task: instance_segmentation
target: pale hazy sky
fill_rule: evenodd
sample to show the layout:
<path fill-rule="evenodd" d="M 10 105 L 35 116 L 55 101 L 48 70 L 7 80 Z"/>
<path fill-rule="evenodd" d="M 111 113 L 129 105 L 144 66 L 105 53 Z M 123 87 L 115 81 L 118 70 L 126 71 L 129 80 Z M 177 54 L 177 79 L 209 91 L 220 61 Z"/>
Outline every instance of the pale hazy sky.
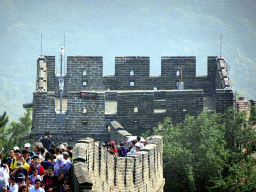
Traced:
<path fill-rule="evenodd" d="M 36 87 L 36 59 L 41 53 L 41 33 L 43 37 L 43 55 L 56 55 L 56 63 L 59 67 L 59 48 L 63 43 L 63 36 L 66 35 L 66 50 L 65 55 L 88 55 L 103 56 L 104 75 L 114 74 L 114 66 L 115 56 L 136 55 L 150 55 L 150 75 L 160 75 L 161 56 L 169 55 L 174 56 L 192 55 L 197 57 L 197 75 L 207 75 L 207 56 L 219 55 L 220 35 L 222 33 L 222 55 L 229 65 L 229 70 L 232 87 L 248 100 L 256 98 L 256 70 L 255 66 L 256 40 L 256 0 L 164 0 L 123 0 L 119 1 L 105 0 L 7 0 L 0 0 L 0 16 L 1 20 L 0 31 L 0 67 L 0 115 L 6 110 L 10 120 L 16 120 L 24 114 L 23 103 L 32 103 L 32 95 Z"/>

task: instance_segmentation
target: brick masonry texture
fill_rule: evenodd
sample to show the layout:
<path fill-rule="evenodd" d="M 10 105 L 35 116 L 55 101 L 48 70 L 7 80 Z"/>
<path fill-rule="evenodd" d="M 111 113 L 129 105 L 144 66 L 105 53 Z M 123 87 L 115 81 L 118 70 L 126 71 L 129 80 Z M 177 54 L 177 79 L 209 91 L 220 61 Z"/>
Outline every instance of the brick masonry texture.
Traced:
<path fill-rule="evenodd" d="M 64 141 L 74 143 L 78 140 L 87 137 L 102 141 L 109 141 L 110 137 L 109 128 L 112 121 L 117 121 L 130 133 L 134 135 L 140 135 L 144 132 L 153 128 L 166 117 L 171 117 L 174 124 L 181 122 L 187 114 L 194 115 L 205 109 L 216 109 L 217 112 L 222 112 L 228 107 L 233 105 L 233 93 L 226 88 L 230 87 L 226 61 L 216 56 L 212 56 L 208 57 L 208 76 L 196 76 L 196 56 L 165 56 L 161 57 L 161 76 L 150 76 L 150 57 L 146 56 L 120 56 L 115 58 L 115 75 L 103 76 L 103 57 L 99 56 L 67 56 L 67 74 L 64 75 L 64 89 L 62 97 L 68 101 L 62 109 L 68 109 L 61 114 L 55 110 L 56 100 L 60 99 L 59 81 L 60 77 L 55 74 L 55 56 L 43 56 L 46 63 L 47 83 L 47 91 L 33 93 L 33 103 L 25 106 L 33 106 L 33 118 L 31 134 L 32 138 L 37 139 L 46 131 L 50 131 L 54 141 L 57 144 Z M 97 94 L 97 98 L 83 98 L 80 96 L 81 92 Z M 181 78 L 186 90 L 178 90 L 177 83 Z M 206 97 L 212 98 L 209 104 L 213 107 L 206 107 Z M 177 77 L 177 71 L 183 69 Z M 111 109 L 111 103 L 117 107 Z"/>
<path fill-rule="evenodd" d="M 74 165 L 73 172 L 73 176 L 75 187 L 75 191 L 83 191 L 87 185 L 93 185 L 91 190 L 99 192 L 112 191 L 127 191 L 162 192 L 166 180 L 163 177 L 163 141 L 162 136 L 155 136 L 147 138 L 149 140 L 148 144 L 135 155 L 127 155 L 127 157 L 115 157 L 108 152 L 107 150 L 90 138 L 86 138 L 78 141 L 73 151 L 73 159 Z M 131 134 L 125 130 L 123 128 L 118 122 L 111 122 L 111 128 L 110 135 L 114 137 L 117 141 L 127 141 L 127 140 Z"/>

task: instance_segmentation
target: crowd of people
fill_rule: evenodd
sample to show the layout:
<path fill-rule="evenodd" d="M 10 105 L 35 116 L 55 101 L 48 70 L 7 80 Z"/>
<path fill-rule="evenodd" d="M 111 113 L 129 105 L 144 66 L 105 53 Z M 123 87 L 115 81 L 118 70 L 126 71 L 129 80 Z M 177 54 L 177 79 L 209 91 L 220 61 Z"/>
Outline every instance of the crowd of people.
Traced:
<path fill-rule="evenodd" d="M 41 145 L 37 144 L 34 145 L 32 151 L 30 143 L 25 143 L 23 151 L 17 146 L 9 150 L 9 157 L 2 159 L 0 158 L 1 162 L 0 173 L 0 192 L 4 191 L 11 192 L 42 192 L 46 191 L 53 192 L 57 192 L 72 191 L 72 179 L 70 175 L 70 171 L 72 164 L 72 152 L 73 146 L 69 146 L 66 142 L 57 147 L 52 141 L 49 132 L 46 132 L 42 138 L 40 138 Z M 125 143 L 122 142 L 117 146 L 114 141 L 107 143 L 101 143 L 97 140 L 96 143 L 101 144 L 108 152 L 116 157 L 125 157 L 129 154 L 135 154 L 144 147 L 145 141 L 139 136 L 132 140 L 127 141 L 130 145 L 129 149 L 125 147 Z"/>
<path fill-rule="evenodd" d="M 70 176 L 70 171 L 72 164 L 72 151 L 73 147 L 68 145 L 66 142 L 57 147 L 55 146 L 50 137 L 50 133 L 46 132 L 40 140 L 42 145 L 34 145 L 32 151 L 30 143 L 25 143 L 23 151 L 17 146 L 9 150 L 9 157 L 5 158 L 1 160 L 0 177 L 0 192 L 4 191 L 11 192 L 42 192 L 46 191 L 57 192 L 72 191 L 72 179 Z"/>
<path fill-rule="evenodd" d="M 109 153 L 114 155 L 116 157 L 126 157 L 128 153 L 129 154 L 135 154 L 141 149 L 144 147 L 145 141 L 143 140 L 142 142 L 142 138 L 139 136 L 136 137 L 138 138 L 128 141 L 130 140 L 126 141 L 129 143 L 129 147 L 127 149 L 125 146 L 124 142 L 120 142 L 119 146 L 118 144 L 117 146 L 114 141 L 112 141 L 106 144 L 107 143 L 101 143 L 103 147 L 105 147 Z"/>

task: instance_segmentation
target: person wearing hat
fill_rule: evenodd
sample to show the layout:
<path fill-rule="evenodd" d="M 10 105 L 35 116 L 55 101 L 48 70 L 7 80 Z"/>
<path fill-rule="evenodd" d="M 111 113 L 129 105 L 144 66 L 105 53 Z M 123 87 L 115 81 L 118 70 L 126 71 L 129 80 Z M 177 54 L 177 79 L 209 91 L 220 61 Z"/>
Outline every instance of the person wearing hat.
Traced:
<path fill-rule="evenodd" d="M 28 151 L 30 151 L 31 146 L 30 143 L 26 143 L 24 146 L 24 149 Z"/>
<path fill-rule="evenodd" d="M 130 154 L 136 154 L 137 152 L 137 150 L 138 152 L 140 148 L 140 144 L 138 143 L 136 143 L 131 149 L 129 153 Z"/>
<path fill-rule="evenodd" d="M 23 173 L 25 177 L 28 175 L 28 171 L 27 170 L 23 168 L 23 166 L 22 162 L 18 161 L 17 164 L 17 168 L 13 170 L 12 171 L 10 174 L 11 177 L 12 175 L 16 177 L 18 177 L 16 176 L 20 173 Z"/>
<path fill-rule="evenodd" d="M 31 150 L 31 146 L 30 143 L 26 143 L 24 146 L 24 148 L 28 153 L 31 152 L 32 152 L 34 157 L 36 154 Z"/>
<path fill-rule="evenodd" d="M 63 159 L 68 162 L 72 162 L 69 160 L 69 153 L 67 152 L 63 152 Z"/>
<path fill-rule="evenodd" d="M 25 177 L 23 173 L 18 173 L 16 177 L 16 181 L 19 189 L 21 188 L 21 186 L 25 185 Z"/>
<path fill-rule="evenodd" d="M 23 168 L 27 170 L 28 171 L 30 166 L 28 165 L 30 164 L 27 164 L 23 156 L 20 156 L 18 160 L 18 161 L 22 162 L 23 166 Z"/>

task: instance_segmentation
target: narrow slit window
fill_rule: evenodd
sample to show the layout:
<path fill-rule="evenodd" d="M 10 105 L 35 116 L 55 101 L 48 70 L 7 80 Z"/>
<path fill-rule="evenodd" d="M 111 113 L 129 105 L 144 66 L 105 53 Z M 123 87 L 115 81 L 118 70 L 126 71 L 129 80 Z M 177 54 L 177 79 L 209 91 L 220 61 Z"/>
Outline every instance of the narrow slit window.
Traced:
<path fill-rule="evenodd" d="M 134 75 L 134 71 L 133 70 L 130 72 L 130 76 L 133 76 Z"/>
<path fill-rule="evenodd" d="M 84 71 L 83 74 L 84 77 L 86 75 L 86 71 Z"/>
<path fill-rule="evenodd" d="M 138 113 L 138 107 L 135 107 L 134 109 L 134 113 Z"/>
<path fill-rule="evenodd" d="M 178 71 L 180 70 L 176 71 L 176 76 L 179 76 L 180 75 L 180 71 Z"/>
<path fill-rule="evenodd" d="M 83 126 L 86 126 L 88 123 L 88 121 L 84 121 L 82 122 Z"/>

